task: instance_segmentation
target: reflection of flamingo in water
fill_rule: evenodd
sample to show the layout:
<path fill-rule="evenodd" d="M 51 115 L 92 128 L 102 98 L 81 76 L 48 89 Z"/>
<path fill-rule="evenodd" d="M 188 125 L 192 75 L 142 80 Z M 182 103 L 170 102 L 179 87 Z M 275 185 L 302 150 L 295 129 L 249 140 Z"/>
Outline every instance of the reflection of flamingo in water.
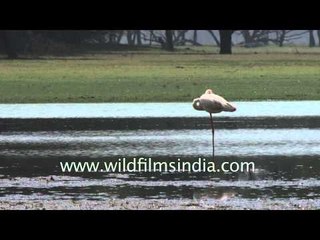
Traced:
<path fill-rule="evenodd" d="M 212 89 L 207 89 L 205 93 L 198 98 L 194 99 L 193 102 L 193 108 L 200 111 L 207 111 L 210 115 L 210 122 L 212 130 L 212 135 L 213 155 L 213 159 L 214 157 L 214 127 L 213 122 L 212 113 L 219 113 L 223 111 L 229 112 L 233 112 L 236 111 L 236 107 L 232 104 L 230 103 L 222 97 L 213 93 Z"/>

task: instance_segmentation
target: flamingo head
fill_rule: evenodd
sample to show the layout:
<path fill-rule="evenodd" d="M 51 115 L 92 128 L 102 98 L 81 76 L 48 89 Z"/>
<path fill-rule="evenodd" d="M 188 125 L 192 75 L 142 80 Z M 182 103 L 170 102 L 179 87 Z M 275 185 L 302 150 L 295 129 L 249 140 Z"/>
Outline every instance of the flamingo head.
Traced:
<path fill-rule="evenodd" d="M 205 94 L 213 94 L 213 90 L 211 89 L 207 89 L 205 92 Z"/>
<path fill-rule="evenodd" d="M 199 110 L 204 110 L 202 106 L 201 105 L 200 100 L 201 99 L 197 98 L 193 100 L 193 104 L 192 105 L 194 109 Z"/>

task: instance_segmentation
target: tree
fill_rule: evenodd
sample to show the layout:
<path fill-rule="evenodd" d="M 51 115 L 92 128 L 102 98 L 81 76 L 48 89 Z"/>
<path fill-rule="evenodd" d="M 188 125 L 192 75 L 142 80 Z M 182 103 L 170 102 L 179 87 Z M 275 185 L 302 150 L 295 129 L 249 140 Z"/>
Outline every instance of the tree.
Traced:
<path fill-rule="evenodd" d="M 313 30 L 309 30 L 309 47 L 315 47 L 315 41 L 313 33 Z"/>
<path fill-rule="evenodd" d="M 124 33 L 123 29 L 122 31 L 121 29 L 118 33 L 116 43 L 119 45 L 121 43 L 122 37 Z"/>
<path fill-rule="evenodd" d="M 150 32 L 149 36 L 150 34 L 149 39 L 149 44 L 151 47 L 153 39 L 155 39 L 154 32 L 153 30 L 150 30 Z"/>
<path fill-rule="evenodd" d="M 307 34 L 309 32 L 308 30 L 306 31 L 289 30 L 282 30 L 285 34 L 284 38 L 284 42 L 288 42 L 299 39 L 303 36 Z"/>
<path fill-rule="evenodd" d="M 197 43 L 198 38 L 198 34 L 197 30 L 194 30 L 193 37 L 193 42 L 196 43 Z"/>
<path fill-rule="evenodd" d="M 141 30 L 136 30 L 137 42 L 138 46 L 141 46 L 142 44 L 141 34 Z"/>
<path fill-rule="evenodd" d="M 278 37 L 279 41 L 279 47 L 282 47 L 286 38 L 287 32 L 286 30 L 281 30 L 279 34 L 279 39 Z"/>
<path fill-rule="evenodd" d="M 213 30 L 207 30 L 214 40 L 217 46 L 220 46 L 220 41 L 219 40 L 214 33 Z"/>
<path fill-rule="evenodd" d="M 175 44 L 184 46 L 185 45 L 187 41 L 186 36 L 186 32 L 187 34 L 188 30 L 182 30 L 178 31 L 177 37 L 175 39 Z"/>
<path fill-rule="evenodd" d="M 130 30 L 128 30 L 127 33 L 127 41 L 129 46 L 133 46 L 135 41 L 135 36 L 134 31 Z"/>
<path fill-rule="evenodd" d="M 299 39 L 304 35 L 310 31 L 306 31 L 288 30 L 272 30 L 271 32 L 270 30 L 270 35 L 275 35 L 275 38 L 269 38 L 269 41 L 279 45 L 279 47 L 282 47 L 286 41 L 287 42 L 288 42 Z"/>
<path fill-rule="evenodd" d="M 219 30 L 220 38 L 220 54 L 232 54 L 232 36 L 233 30 Z"/>
<path fill-rule="evenodd" d="M 177 35 L 174 34 L 174 45 L 185 45 L 186 43 L 190 43 L 195 46 L 201 46 L 201 44 L 197 42 L 197 32 L 198 31 L 194 30 L 193 38 L 191 39 L 187 39 L 186 36 L 185 36 L 188 31 L 189 30 L 182 30 L 178 31 L 174 31 L 174 33 L 177 32 Z"/>
<path fill-rule="evenodd" d="M 244 46 L 247 47 L 256 47 L 264 45 L 267 45 L 269 41 L 269 31 L 267 30 L 242 30 L 238 33 L 243 37 L 244 41 Z"/>
<path fill-rule="evenodd" d="M 168 51 L 172 51 L 174 50 L 173 41 L 173 31 L 171 30 L 165 30 L 166 41 L 165 48 Z"/>
<path fill-rule="evenodd" d="M 242 34 L 242 35 L 244 39 L 245 44 L 250 44 L 254 42 L 254 33 L 250 34 L 250 30 L 243 30 L 239 32 Z"/>

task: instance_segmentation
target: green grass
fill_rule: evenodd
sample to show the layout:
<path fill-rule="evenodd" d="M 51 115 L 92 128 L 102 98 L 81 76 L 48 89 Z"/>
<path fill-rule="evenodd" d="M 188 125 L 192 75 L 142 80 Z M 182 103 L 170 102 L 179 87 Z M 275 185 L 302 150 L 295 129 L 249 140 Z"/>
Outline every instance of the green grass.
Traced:
<path fill-rule="evenodd" d="M 310 52 L 309 48 L 296 48 L 290 52 L 288 47 L 277 51 L 273 47 L 252 49 L 234 48 L 235 55 L 223 56 L 215 54 L 216 49 L 212 48 L 212 53 L 208 47 L 189 48 L 179 48 L 177 52 L 169 54 L 158 50 L 133 53 L 99 54 L 65 58 L 50 58 L 34 60 L 0 60 L 0 103 L 57 102 L 147 102 L 190 101 L 201 94 L 207 88 L 211 88 L 231 101 L 240 100 L 266 100 L 270 99 L 293 100 L 320 100 L 320 52 L 317 48 L 314 52 Z"/>

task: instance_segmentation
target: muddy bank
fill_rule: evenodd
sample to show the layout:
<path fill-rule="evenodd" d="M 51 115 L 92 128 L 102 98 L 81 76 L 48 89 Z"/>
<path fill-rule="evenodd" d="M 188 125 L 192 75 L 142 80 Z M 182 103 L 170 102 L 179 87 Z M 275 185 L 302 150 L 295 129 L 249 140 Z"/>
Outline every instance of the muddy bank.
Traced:
<path fill-rule="evenodd" d="M 148 130 L 155 129 L 159 130 L 172 129 L 209 129 L 210 125 L 209 118 L 198 118 L 194 117 L 188 118 L 174 117 L 172 118 L 64 118 L 22 119 L 18 118 L 0 119 L 0 132 L 9 131 L 52 131 L 75 130 L 132 130 L 141 129 Z M 252 128 L 320 128 L 320 117 L 247 117 L 249 118 L 237 117 L 233 118 L 227 117 L 219 117 L 214 119 L 216 129 L 229 129 Z"/>
<path fill-rule="evenodd" d="M 42 201 L 0 201 L 0 210 L 313 210 L 320 209 L 320 205 L 318 201 L 308 200 L 288 201 L 267 199 L 265 200 L 235 200 L 222 198 L 217 200 L 158 200 L 154 199 L 150 200 L 132 199 L 107 199 L 104 201 L 92 201 L 82 200 L 78 201 L 68 200 Z"/>

